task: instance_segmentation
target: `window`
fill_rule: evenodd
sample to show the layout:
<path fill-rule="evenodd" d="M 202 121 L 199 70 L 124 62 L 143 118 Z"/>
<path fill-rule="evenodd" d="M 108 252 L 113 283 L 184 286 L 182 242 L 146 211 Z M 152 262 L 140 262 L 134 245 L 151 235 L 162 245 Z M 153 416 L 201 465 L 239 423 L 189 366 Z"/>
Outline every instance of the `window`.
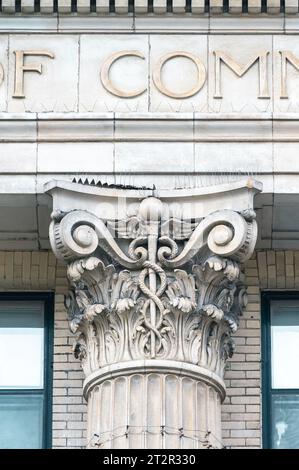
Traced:
<path fill-rule="evenodd" d="M 9 449 L 20 448 L 24 449 L 45 448 L 51 446 L 51 402 L 52 370 L 51 366 L 53 327 L 53 299 L 52 294 L 33 294 L 0 294 L 0 447 Z"/>
<path fill-rule="evenodd" d="M 263 293 L 263 329 L 262 333 L 263 349 L 263 442 L 265 448 L 290 449 L 299 448 L 299 294 L 293 293 Z"/>

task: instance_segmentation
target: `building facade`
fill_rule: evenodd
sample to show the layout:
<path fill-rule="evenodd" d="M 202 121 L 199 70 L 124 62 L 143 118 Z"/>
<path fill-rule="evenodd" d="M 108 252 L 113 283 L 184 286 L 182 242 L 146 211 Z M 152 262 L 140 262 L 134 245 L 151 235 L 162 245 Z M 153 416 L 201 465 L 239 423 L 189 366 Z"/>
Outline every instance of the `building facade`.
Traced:
<path fill-rule="evenodd" d="M 0 448 L 230 448 L 299 448 L 299 215 L 299 88 L 298 1 L 193 0 L 75 0 L 1 0 L 0 11 Z"/>

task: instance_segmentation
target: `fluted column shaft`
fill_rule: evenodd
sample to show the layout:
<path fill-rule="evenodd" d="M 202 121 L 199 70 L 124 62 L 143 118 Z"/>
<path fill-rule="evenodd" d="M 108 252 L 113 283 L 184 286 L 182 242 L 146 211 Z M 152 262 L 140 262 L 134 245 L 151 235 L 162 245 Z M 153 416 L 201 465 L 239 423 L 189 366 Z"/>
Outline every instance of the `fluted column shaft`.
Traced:
<path fill-rule="evenodd" d="M 91 380 L 87 379 L 85 388 L 88 405 L 88 429 L 87 436 L 89 448 L 113 448 L 178 449 L 217 448 L 221 447 L 221 401 L 224 395 L 224 384 L 217 378 L 202 368 L 183 366 L 175 363 L 157 364 L 147 360 L 148 365 L 144 367 L 128 363 L 122 365 L 121 369 L 114 372 L 115 376 L 110 377 L 103 371 Z"/>

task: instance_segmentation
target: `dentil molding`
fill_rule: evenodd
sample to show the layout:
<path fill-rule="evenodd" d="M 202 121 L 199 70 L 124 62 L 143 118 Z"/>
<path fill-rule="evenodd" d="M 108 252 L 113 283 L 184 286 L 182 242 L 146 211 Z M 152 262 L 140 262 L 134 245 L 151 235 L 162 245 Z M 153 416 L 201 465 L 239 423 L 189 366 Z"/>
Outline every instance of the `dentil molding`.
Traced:
<path fill-rule="evenodd" d="M 266 5 L 260 0 L 258 1 L 248 0 L 248 2 L 237 0 L 230 0 L 228 5 L 224 1 L 210 0 L 208 5 L 202 0 L 193 0 L 188 4 L 175 0 L 168 6 L 166 1 L 163 2 L 154 0 L 152 4 L 146 0 L 140 0 L 136 2 L 117 0 L 114 2 L 107 0 L 100 2 L 96 0 L 78 0 L 74 6 L 70 0 L 59 0 L 57 4 L 53 1 L 38 0 L 37 2 L 33 0 L 22 1 L 18 4 L 13 0 L 2 0 L 1 14 L 14 14 L 59 15 L 78 14 L 85 15 L 142 14 L 184 14 L 204 15 L 209 14 L 216 15 L 227 14 L 231 15 L 240 14 L 255 14 L 268 13 L 269 15 L 290 14 L 294 14 L 298 13 L 298 6 L 291 0 L 287 0 L 282 4 L 277 0 L 273 0 Z"/>

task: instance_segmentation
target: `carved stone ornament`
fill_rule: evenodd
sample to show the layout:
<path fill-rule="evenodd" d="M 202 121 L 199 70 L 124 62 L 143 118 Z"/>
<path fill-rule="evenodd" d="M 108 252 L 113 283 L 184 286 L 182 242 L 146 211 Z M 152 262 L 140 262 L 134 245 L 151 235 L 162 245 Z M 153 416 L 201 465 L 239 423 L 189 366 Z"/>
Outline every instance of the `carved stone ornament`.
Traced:
<path fill-rule="evenodd" d="M 163 364 L 183 364 L 213 375 L 221 384 L 227 358 L 232 356 L 235 345 L 230 335 L 237 330 L 238 320 L 247 301 L 241 265 L 253 252 L 257 236 L 257 228 L 253 206 L 253 196 L 260 189 L 259 184 L 250 180 L 227 187 L 223 186 L 205 190 L 180 190 L 143 195 L 143 191 L 103 189 L 75 184 L 54 182 L 47 188 L 54 198 L 54 208 L 50 230 L 50 238 L 53 250 L 57 257 L 66 261 L 70 290 L 65 302 L 69 317 L 71 331 L 77 335 L 73 353 L 80 359 L 86 376 L 85 395 L 90 389 L 95 377 L 114 365 L 127 364 Z M 73 192 L 73 210 L 69 208 L 69 191 Z"/>

